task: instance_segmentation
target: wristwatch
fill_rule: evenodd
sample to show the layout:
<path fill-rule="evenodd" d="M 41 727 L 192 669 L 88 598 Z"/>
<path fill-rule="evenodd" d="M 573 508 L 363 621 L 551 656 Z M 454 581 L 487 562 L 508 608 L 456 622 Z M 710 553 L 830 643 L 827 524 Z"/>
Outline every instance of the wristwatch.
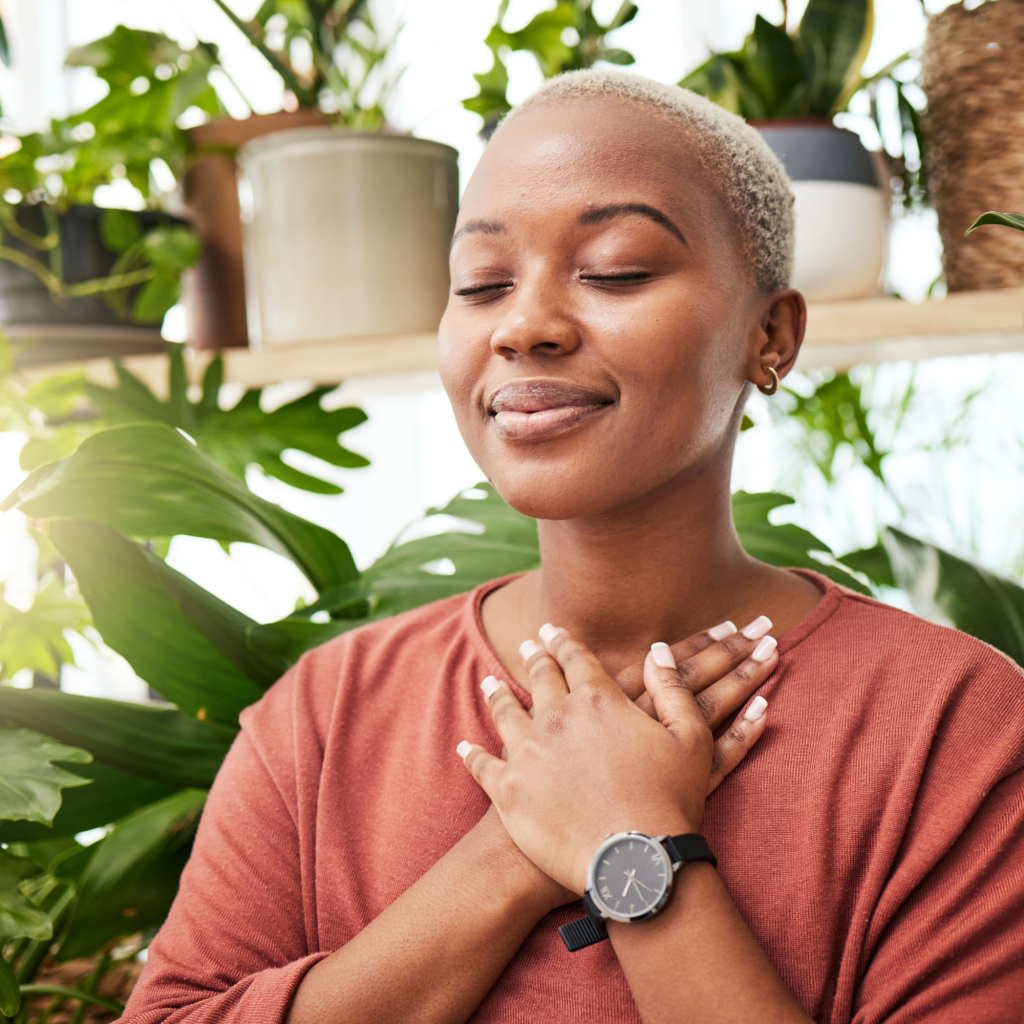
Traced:
<path fill-rule="evenodd" d="M 717 860 L 703 837 L 696 833 L 653 837 L 632 831 L 610 835 L 597 850 L 589 866 L 587 886 L 583 898 L 586 915 L 559 928 L 559 933 L 569 952 L 574 952 L 608 938 L 605 920 L 632 923 L 650 919 L 665 906 L 671 892 L 675 872 L 682 864 L 694 861 L 706 861 L 716 868 Z"/>

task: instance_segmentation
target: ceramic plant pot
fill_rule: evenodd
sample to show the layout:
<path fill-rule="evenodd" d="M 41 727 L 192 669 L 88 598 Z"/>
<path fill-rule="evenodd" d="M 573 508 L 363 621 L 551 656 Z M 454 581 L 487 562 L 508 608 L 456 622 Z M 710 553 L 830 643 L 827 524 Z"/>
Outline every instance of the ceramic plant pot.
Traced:
<path fill-rule="evenodd" d="M 149 325 L 122 321 L 98 294 L 57 300 L 34 272 L 7 259 L 0 259 L 0 324 L 6 337 L 15 342 L 17 364 L 29 365 L 114 355 L 127 355 L 164 350 L 159 324 Z M 58 216 L 63 281 L 73 284 L 105 277 L 111 273 L 118 255 L 102 245 L 99 226 L 103 210 L 94 206 L 73 206 Z M 46 227 L 40 206 L 22 203 L 15 214 L 19 227 L 38 237 L 46 235 Z M 47 266 L 50 254 L 5 229 L 3 245 Z M 135 213 L 144 232 L 164 223 L 183 223 L 175 218 L 152 212 Z"/>
<path fill-rule="evenodd" d="M 792 285 L 812 301 L 856 299 L 880 293 L 886 260 L 889 219 L 889 194 L 880 181 L 875 161 L 855 134 L 826 123 L 795 123 L 775 122 L 756 126 L 784 165 L 791 180 L 795 201 L 795 253 Z"/>
<path fill-rule="evenodd" d="M 240 119 L 220 118 L 192 129 L 187 133 L 197 153 L 206 153 L 185 175 L 183 186 L 185 213 L 202 244 L 202 252 L 198 263 L 184 277 L 184 296 L 190 345 L 201 350 L 248 346 L 242 233 L 238 196 L 238 174 L 233 152 L 254 139 L 270 133 L 326 124 L 325 118 L 318 110 L 303 108 L 291 112 L 283 111 Z"/>
<path fill-rule="evenodd" d="M 262 345 L 372 336 L 420 334 L 436 331 L 448 294 L 448 251 L 457 211 L 458 195 L 457 151 L 442 144 L 395 134 L 351 132 L 329 128 L 308 128 L 267 135 L 248 144 L 240 153 L 242 214 L 245 243 L 246 292 L 250 339 Z"/>

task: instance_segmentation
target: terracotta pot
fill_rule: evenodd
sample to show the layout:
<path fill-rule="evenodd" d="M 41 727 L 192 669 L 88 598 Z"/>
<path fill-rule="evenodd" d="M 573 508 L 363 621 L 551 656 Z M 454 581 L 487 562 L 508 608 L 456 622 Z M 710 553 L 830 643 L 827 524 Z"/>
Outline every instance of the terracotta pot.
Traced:
<path fill-rule="evenodd" d="M 243 246 L 237 186 L 237 169 L 234 160 L 226 154 L 205 156 L 186 174 L 184 181 L 185 214 L 203 243 L 203 253 L 197 266 L 186 275 L 184 298 L 188 320 L 189 342 L 195 348 L 212 349 L 249 346 L 243 264 Z M 188 133 L 194 147 L 216 146 L 236 149 L 259 136 L 288 129 L 323 125 L 326 119 L 318 110 L 302 108 L 296 111 L 251 116 L 241 120 L 222 118 L 193 129 Z"/>

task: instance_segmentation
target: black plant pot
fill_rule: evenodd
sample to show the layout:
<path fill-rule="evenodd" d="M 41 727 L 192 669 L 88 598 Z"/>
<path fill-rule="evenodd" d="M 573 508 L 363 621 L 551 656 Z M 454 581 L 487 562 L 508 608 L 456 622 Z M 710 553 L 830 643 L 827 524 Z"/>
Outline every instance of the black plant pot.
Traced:
<path fill-rule="evenodd" d="M 22 366 L 114 355 L 125 355 L 164 351 L 159 325 L 128 323 L 120 319 L 99 294 L 57 300 L 33 271 L 0 257 L 0 326 L 16 348 L 15 363 Z M 118 255 L 102 244 L 99 227 L 103 209 L 85 205 L 72 207 L 58 216 L 64 283 L 73 284 L 109 276 Z M 44 236 L 47 232 L 41 207 L 32 203 L 17 206 L 17 224 L 36 235 Z M 46 265 L 48 255 L 5 229 L 2 244 Z M 162 224 L 185 223 L 162 213 L 138 212 L 143 233 Z"/>

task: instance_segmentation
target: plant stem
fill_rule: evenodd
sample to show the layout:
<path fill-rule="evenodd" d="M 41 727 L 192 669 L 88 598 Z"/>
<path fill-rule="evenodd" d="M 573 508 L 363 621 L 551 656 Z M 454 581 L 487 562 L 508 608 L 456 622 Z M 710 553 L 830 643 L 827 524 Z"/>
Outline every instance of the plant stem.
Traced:
<path fill-rule="evenodd" d="M 228 5 L 224 0 L 214 0 L 214 2 L 241 32 L 247 37 L 249 41 L 268 62 L 284 81 L 287 88 L 291 90 L 302 105 L 314 106 L 316 102 L 316 95 L 310 95 L 309 90 L 305 89 L 293 71 L 271 50 L 261 41 L 257 39 L 249 27 Z"/>
<path fill-rule="evenodd" d="M 103 953 L 92 972 L 82 985 L 83 991 L 93 994 L 99 982 L 109 968 L 111 959 L 110 950 Z M 84 1001 L 81 1001 L 77 1010 L 71 1021 L 71 1024 L 81 1024 L 83 1018 L 86 1011 L 87 1005 Z"/>
<path fill-rule="evenodd" d="M 96 1005 L 122 1015 L 125 1007 L 116 1001 L 79 989 L 63 986 L 43 984 L 27 984 L 19 986 L 23 995 L 49 994 L 82 1001 L 85 1005 Z"/>

